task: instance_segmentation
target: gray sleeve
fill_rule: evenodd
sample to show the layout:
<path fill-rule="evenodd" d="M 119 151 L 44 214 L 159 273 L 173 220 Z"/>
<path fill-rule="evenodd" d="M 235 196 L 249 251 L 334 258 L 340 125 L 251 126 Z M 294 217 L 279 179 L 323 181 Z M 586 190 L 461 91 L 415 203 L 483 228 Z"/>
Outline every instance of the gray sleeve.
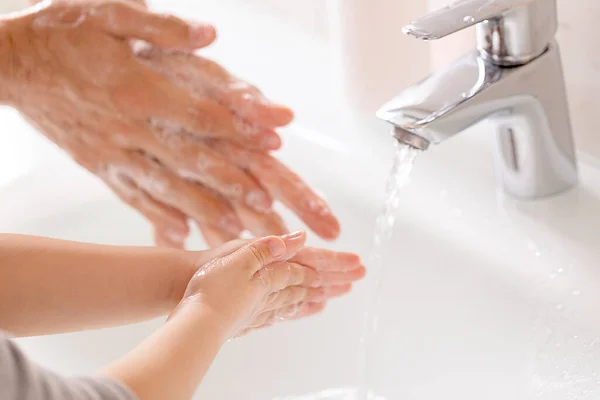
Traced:
<path fill-rule="evenodd" d="M 96 377 L 73 378 L 61 376 L 33 363 L 25 356 L 15 344 L 0 332 L 0 400 L 137 400 L 134 394 L 122 384 L 104 378 Z"/>

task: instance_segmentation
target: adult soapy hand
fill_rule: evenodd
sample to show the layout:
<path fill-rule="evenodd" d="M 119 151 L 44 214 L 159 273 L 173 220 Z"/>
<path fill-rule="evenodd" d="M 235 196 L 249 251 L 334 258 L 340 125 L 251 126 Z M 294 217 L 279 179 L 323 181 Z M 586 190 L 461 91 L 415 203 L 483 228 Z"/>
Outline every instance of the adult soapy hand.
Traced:
<path fill-rule="evenodd" d="M 287 235 L 266 237 L 249 241 L 234 241 L 211 251 L 212 259 L 201 266 L 189 283 L 182 300 L 169 319 L 176 318 L 182 309 L 196 308 L 218 320 L 225 339 L 244 334 L 251 330 L 269 326 L 276 322 L 305 317 L 322 311 L 328 299 L 350 292 L 353 282 L 362 278 L 366 272 L 358 255 L 304 247 L 306 236 L 302 231 Z M 206 259 L 207 253 L 201 258 Z"/>
<path fill-rule="evenodd" d="M 199 97 L 207 96 L 216 99 L 237 115 L 252 124 L 269 130 L 287 124 L 290 120 L 282 107 L 271 102 L 255 87 L 235 77 L 217 63 L 195 54 L 180 52 L 166 52 L 154 46 L 143 46 L 136 46 L 136 57 L 181 86 L 186 88 Z M 252 148 L 230 140 L 216 139 L 203 141 L 203 145 L 216 153 L 226 163 L 246 171 L 273 199 L 281 202 L 298 216 L 310 228 L 321 237 L 327 239 L 334 239 L 339 235 L 340 226 L 327 204 L 295 173 L 267 152 L 260 149 Z M 246 203 L 232 202 L 233 207 L 243 226 L 257 236 L 284 233 L 285 227 L 278 216 L 270 210 L 261 210 Z M 232 239 L 201 222 L 199 226 L 208 242 L 214 245 L 224 243 Z M 172 132 L 164 138 L 168 146 L 175 149 L 186 147 L 193 138 L 180 133 L 174 136 Z M 253 202 L 251 192 L 248 201 Z"/>
<path fill-rule="evenodd" d="M 210 245 L 216 245 L 238 237 L 245 228 L 257 235 L 285 233 L 286 229 L 281 219 L 271 208 L 274 198 L 282 201 L 322 237 L 333 239 L 339 234 L 339 225 L 324 202 L 296 175 L 266 152 L 279 148 L 281 140 L 274 129 L 290 122 L 293 116 L 288 108 L 270 102 L 255 88 L 237 79 L 215 63 L 189 53 L 211 43 L 215 37 L 214 27 L 192 23 L 171 16 L 152 13 L 134 2 L 110 0 L 57 0 L 42 2 L 22 13 L 12 15 L 0 20 L 3 59 L 0 63 L 2 85 L 0 101 L 15 107 L 51 140 L 64 149 L 80 164 L 103 179 L 120 198 L 140 211 L 154 226 L 158 244 L 181 247 L 188 232 L 188 218 L 196 221 Z"/>

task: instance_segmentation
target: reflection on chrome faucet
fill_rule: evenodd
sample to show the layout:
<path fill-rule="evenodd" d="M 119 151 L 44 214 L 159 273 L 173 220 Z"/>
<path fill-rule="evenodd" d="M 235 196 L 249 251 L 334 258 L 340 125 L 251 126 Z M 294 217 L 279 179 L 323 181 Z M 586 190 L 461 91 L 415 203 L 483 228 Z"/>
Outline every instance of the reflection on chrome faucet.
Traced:
<path fill-rule="evenodd" d="M 555 0 L 530 0 L 526 1 L 502 0 L 463 0 L 404 27 L 406 33 L 424 40 L 437 39 L 472 25 L 477 25 L 478 49 L 463 56 L 448 66 L 403 92 L 382 107 L 376 115 L 394 126 L 394 135 L 399 141 L 424 150 L 431 144 L 438 144 L 483 120 L 490 122 L 497 134 L 496 162 L 501 186 L 508 193 L 518 198 L 535 199 L 566 191 L 577 183 L 576 159 L 559 48 L 554 38 L 557 29 Z"/>

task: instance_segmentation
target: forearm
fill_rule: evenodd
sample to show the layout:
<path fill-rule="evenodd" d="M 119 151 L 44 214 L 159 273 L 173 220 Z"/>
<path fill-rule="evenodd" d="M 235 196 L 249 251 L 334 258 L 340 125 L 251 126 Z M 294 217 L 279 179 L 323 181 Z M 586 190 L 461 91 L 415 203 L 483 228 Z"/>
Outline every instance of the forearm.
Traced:
<path fill-rule="evenodd" d="M 224 328 L 215 317 L 206 310 L 194 306 L 179 310 L 176 318 L 170 320 L 160 329 L 125 357 L 107 368 L 103 373 L 108 378 L 122 382 L 136 394 L 139 400 L 189 400 L 205 375 L 226 338 L 223 334 Z"/>
<path fill-rule="evenodd" d="M 48 334 L 120 325 L 140 321 L 169 313 L 177 303 L 194 271 L 183 252 L 153 248 L 104 246 L 17 235 L 0 235 L 0 328 L 19 336 Z"/>

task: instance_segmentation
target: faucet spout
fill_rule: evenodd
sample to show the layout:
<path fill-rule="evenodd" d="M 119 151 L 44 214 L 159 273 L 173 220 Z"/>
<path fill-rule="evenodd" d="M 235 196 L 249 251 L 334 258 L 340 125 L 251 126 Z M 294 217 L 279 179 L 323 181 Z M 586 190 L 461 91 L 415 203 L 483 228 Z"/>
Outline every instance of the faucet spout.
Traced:
<path fill-rule="evenodd" d="M 502 187 L 513 196 L 526 199 L 540 198 L 562 192 L 577 184 L 577 167 L 561 61 L 558 45 L 553 41 L 544 53 L 526 64 L 516 67 L 507 68 L 494 63 L 476 51 L 467 54 L 423 81 L 405 91 L 387 103 L 378 112 L 376 116 L 394 125 L 394 136 L 400 141 L 415 147 L 439 144 L 480 122 L 485 120 L 497 134 L 496 162 Z"/>
<path fill-rule="evenodd" d="M 423 137 L 396 126 L 393 128 L 392 133 L 393 137 L 401 143 L 422 151 L 427 150 L 430 144 L 430 142 L 423 138 Z"/>

